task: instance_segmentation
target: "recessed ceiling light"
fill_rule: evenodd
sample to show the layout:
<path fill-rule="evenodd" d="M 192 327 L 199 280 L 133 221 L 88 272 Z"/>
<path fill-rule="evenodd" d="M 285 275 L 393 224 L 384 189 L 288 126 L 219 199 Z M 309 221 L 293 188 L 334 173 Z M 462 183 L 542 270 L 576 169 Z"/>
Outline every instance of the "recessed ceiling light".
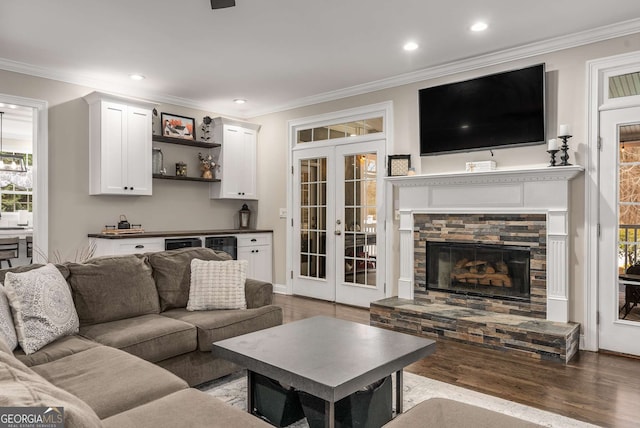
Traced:
<path fill-rule="evenodd" d="M 471 31 L 478 32 L 480 32 L 485 30 L 488 28 L 488 24 L 487 24 L 484 22 L 477 22 L 470 27 Z"/>
<path fill-rule="evenodd" d="M 236 98 L 238 99 L 234 99 L 233 102 L 237 104 L 243 104 L 247 102 L 247 100 L 246 99 Z"/>
<path fill-rule="evenodd" d="M 419 46 L 417 43 L 413 42 L 407 42 L 403 47 L 403 49 L 407 51 L 411 51 L 416 50 Z"/>
<path fill-rule="evenodd" d="M 130 79 L 138 81 L 146 79 L 144 75 L 134 73 L 129 75 Z"/>

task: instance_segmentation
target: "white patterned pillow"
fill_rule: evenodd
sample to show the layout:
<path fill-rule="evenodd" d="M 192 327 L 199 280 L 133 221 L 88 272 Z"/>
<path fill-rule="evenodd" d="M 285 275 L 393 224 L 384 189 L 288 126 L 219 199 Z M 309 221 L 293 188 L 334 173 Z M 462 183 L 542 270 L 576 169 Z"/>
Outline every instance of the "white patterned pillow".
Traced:
<path fill-rule="evenodd" d="M 14 350 L 17 346 L 18 342 L 15 328 L 8 300 L 4 291 L 4 287 L 0 286 L 0 339 L 4 340 L 5 344 L 8 345 L 10 350 Z"/>
<path fill-rule="evenodd" d="M 190 311 L 218 309 L 246 309 L 245 290 L 246 270 L 249 263 L 245 260 L 207 261 L 192 258 L 191 265 L 191 278 L 189 296 L 186 309 Z"/>
<path fill-rule="evenodd" d="M 18 340 L 22 348 L 26 354 L 31 354 L 60 337 L 77 333 L 79 328 L 79 321 L 69 287 L 59 270 L 52 264 L 48 264 L 40 268 L 21 273 L 7 273 L 5 279 L 5 290 L 12 309 Z"/>

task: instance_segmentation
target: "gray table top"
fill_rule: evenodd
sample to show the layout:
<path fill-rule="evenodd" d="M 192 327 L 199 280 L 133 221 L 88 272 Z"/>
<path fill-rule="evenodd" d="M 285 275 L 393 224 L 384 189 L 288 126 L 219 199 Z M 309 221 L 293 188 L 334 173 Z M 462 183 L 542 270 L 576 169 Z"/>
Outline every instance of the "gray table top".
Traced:
<path fill-rule="evenodd" d="M 329 317 L 317 316 L 213 343 L 213 355 L 236 363 L 252 371 L 266 376 L 329 401 L 336 401 L 434 352 L 436 343 L 432 340 L 361 324 Z"/>

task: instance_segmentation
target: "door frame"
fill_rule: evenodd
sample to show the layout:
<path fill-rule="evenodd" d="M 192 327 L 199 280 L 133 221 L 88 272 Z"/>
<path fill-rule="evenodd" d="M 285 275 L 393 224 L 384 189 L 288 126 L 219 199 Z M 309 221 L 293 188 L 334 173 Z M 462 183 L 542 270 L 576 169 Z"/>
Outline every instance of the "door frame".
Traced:
<path fill-rule="evenodd" d="M 383 120 L 383 132 L 375 135 L 375 139 L 385 139 L 385 154 L 393 154 L 393 101 L 385 102 L 290 120 L 287 122 L 288 132 L 288 147 L 287 168 L 289 172 L 287 182 L 287 214 L 286 219 L 287 223 L 286 244 L 286 283 L 285 288 L 274 286 L 274 291 L 284 294 L 292 294 L 292 289 L 294 258 L 297 254 L 293 249 L 293 154 L 297 139 L 297 130 L 312 127 L 327 126 L 331 124 L 382 116 Z M 387 211 L 387 217 L 384 225 L 386 238 L 385 251 L 387 255 L 385 262 L 385 296 L 390 298 L 392 291 L 392 269 L 388 268 L 389 263 L 388 256 L 391 252 L 391 247 L 392 240 L 389 236 L 392 229 L 392 218 Z M 388 193 L 388 186 L 383 186 L 379 196 L 384 202 L 388 211 L 391 197 Z M 367 136 L 350 137 L 350 142 L 356 143 L 372 138 Z M 319 146 L 327 143 L 315 142 L 309 145 Z"/>
<path fill-rule="evenodd" d="M 33 238 L 33 263 L 46 263 L 48 259 L 49 234 L 48 229 L 48 208 L 49 204 L 48 197 L 48 101 L 41 100 L 0 93 L 0 103 L 11 104 L 33 108 L 33 149 L 34 159 L 33 172 L 33 187 L 34 193 L 33 198 L 34 222 L 33 227 L 34 231 Z"/>
<path fill-rule="evenodd" d="M 599 226 L 600 216 L 599 212 L 600 190 L 599 178 L 600 174 L 599 156 L 600 150 L 599 140 L 600 122 L 600 111 L 638 105 L 638 97 L 629 97 L 610 100 L 605 96 L 608 92 L 608 75 L 623 74 L 627 71 L 640 70 L 640 51 L 628 53 L 589 61 L 586 63 L 587 103 L 587 146 L 585 172 L 585 238 L 584 257 L 585 263 L 584 330 L 580 345 L 581 350 L 598 351 L 599 347 L 598 309 L 599 275 Z"/>

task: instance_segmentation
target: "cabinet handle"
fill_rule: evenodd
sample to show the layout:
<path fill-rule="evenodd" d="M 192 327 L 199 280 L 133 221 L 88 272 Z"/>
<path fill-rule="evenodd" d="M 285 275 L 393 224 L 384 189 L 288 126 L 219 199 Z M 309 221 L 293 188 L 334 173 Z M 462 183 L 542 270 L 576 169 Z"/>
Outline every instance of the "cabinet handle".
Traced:
<path fill-rule="evenodd" d="M 252 242 L 257 242 L 257 239 L 256 238 L 252 238 L 251 241 Z"/>
<path fill-rule="evenodd" d="M 129 188 L 131 189 L 129 190 L 132 190 L 133 192 L 134 188 L 133 186 Z"/>
<path fill-rule="evenodd" d="M 139 244 L 135 246 L 136 249 L 140 249 L 145 247 L 143 246 L 145 245 Z"/>
<path fill-rule="evenodd" d="M 126 186 L 125 185 L 124 190 L 128 190 L 128 186 Z"/>

